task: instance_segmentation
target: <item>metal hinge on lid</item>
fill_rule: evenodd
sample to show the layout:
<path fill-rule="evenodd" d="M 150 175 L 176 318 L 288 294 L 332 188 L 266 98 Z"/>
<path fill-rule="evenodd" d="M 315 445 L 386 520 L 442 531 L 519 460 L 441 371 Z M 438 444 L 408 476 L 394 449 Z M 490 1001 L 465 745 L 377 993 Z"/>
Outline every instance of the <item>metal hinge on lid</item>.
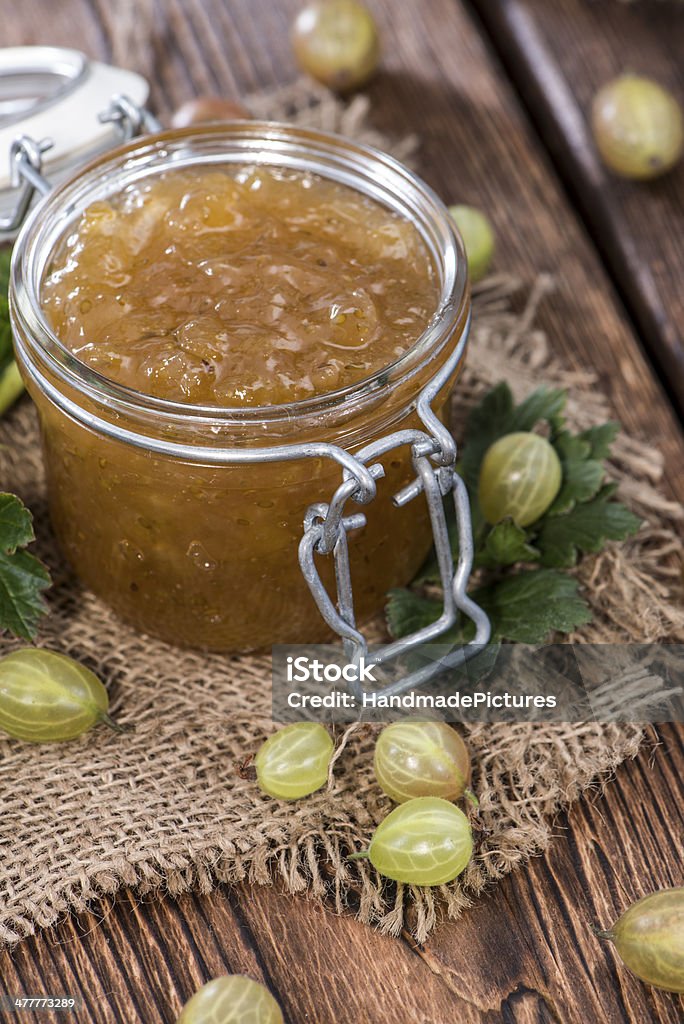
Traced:
<path fill-rule="evenodd" d="M 43 155 L 55 147 L 52 139 L 37 141 L 27 136 L 19 136 L 11 143 L 10 150 L 11 185 L 13 189 L 21 188 L 21 192 L 11 213 L 4 218 L 0 217 L 0 234 L 12 234 L 20 228 L 27 214 L 35 194 L 46 195 L 51 191 L 52 185 L 43 174 Z M 109 107 L 98 116 L 100 121 L 116 125 L 121 135 L 121 141 L 127 141 L 143 132 L 160 130 L 159 122 L 146 109 L 139 107 L 127 96 L 112 97 Z"/>
<path fill-rule="evenodd" d="M 138 74 L 92 61 L 77 51 L 51 47 L 0 48 L 0 232 L 10 234 L 17 230 L 36 192 L 43 194 L 56 182 L 69 175 L 88 160 L 140 132 L 159 130 L 158 122 L 143 109 L 150 91 L 147 82 Z M 23 189 L 18 199 L 15 191 L 18 186 Z"/>

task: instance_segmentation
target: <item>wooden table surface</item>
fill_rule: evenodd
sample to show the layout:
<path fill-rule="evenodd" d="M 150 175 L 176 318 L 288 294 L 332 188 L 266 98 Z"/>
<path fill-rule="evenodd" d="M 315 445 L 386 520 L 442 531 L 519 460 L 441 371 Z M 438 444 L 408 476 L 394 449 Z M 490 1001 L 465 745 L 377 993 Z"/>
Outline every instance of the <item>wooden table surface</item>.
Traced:
<path fill-rule="evenodd" d="M 180 1006 L 203 981 L 222 972 L 244 972 L 264 981 L 279 998 L 288 1024 L 471 1024 L 652 1024 L 682 1024 L 683 1000 L 643 986 L 619 965 L 610 947 L 593 938 L 591 925 L 607 925 L 635 898 L 662 886 L 684 885 L 683 729 L 660 726 L 635 762 L 622 766 L 604 794 L 598 790 L 559 819 L 550 851 L 507 879 L 459 921 L 442 925 L 425 947 L 379 935 L 353 920 L 273 889 L 239 885 L 210 895 L 138 902 L 130 892 L 0 955 L 0 991 L 15 993 L 69 992 L 84 999 L 77 1021 L 173 1024 Z M 370 89 L 377 126 L 395 134 L 416 130 L 422 138 L 422 173 L 446 200 L 474 203 L 490 212 L 499 240 L 497 266 L 530 281 L 541 271 L 555 275 L 557 288 L 539 315 L 554 348 L 573 367 L 595 367 L 623 425 L 652 439 L 667 457 L 666 489 L 684 502 L 684 436 L 677 412 L 684 401 L 682 341 L 684 252 L 684 165 L 660 182 L 637 186 L 608 177 L 597 162 L 586 127 L 586 109 L 596 86 L 622 68 L 644 70 L 684 95 L 684 7 L 666 2 L 621 3 L 615 0 L 430 0 L 418 3 L 372 0 L 386 43 L 383 71 Z M 154 66 L 149 68 L 154 106 L 162 115 L 195 93 L 220 92 L 231 98 L 296 77 L 287 31 L 299 0 L 157 0 Z M 97 57 L 110 57 L 109 31 L 120 5 L 106 0 L 22 0 L 3 21 L 2 45 L 49 43 L 78 47 Z M 64 1020 L 42 1012 L 34 1020 Z"/>

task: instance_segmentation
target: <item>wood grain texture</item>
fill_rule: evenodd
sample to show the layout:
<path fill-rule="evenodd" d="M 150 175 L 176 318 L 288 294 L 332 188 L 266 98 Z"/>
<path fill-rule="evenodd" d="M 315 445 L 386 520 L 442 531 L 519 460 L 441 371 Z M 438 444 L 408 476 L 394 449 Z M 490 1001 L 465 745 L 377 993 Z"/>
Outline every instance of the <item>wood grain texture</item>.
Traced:
<path fill-rule="evenodd" d="M 680 728 L 662 726 L 659 746 L 649 743 L 635 761 L 623 766 L 606 791 L 582 802 L 557 822 L 558 839 L 548 854 L 508 878 L 457 922 L 445 923 L 425 947 L 380 936 L 347 916 L 337 917 L 314 902 L 294 899 L 275 888 L 240 886 L 206 897 L 190 896 L 137 903 L 132 893 L 30 940 L 0 958 L 1 991 L 32 993 L 60 990 L 83 996 L 84 1009 L 75 1019 L 100 1024 L 173 1024 L 183 1001 L 204 981 L 223 972 L 244 972 L 268 985 L 281 1003 L 288 1024 L 383 1024 L 386 1020 L 408 1024 L 541 1024 L 623 1024 L 679 1024 L 684 1010 L 682 999 L 644 987 L 620 965 L 612 949 L 594 937 L 591 925 L 607 926 L 635 899 L 659 887 L 681 884 L 681 853 L 684 836 L 681 779 L 684 768 L 684 737 Z M 43 1013 L 39 1020 L 59 1022 L 65 1018 Z"/>
<path fill-rule="evenodd" d="M 510 877 L 457 922 L 444 922 L 426 948 L 379 936 L 347 916 L 338 919 L 315 903 L 286 896 L 277 888 L 240 886 L 211 895 L 137 902 L 131 893 L 26 942 L 0 958 L 0 990 L 15 993 L 62 991 L 83 995 L 84 1009 L 72 1019 L 97 1024 L 172 1024 L 182 1003 L 200 983 L 221 972 L 241 971 L 267 983 L 282 1003 L 288 1024 L 455 1024 L 678 1024 L 684 1013 L 681 1000 L 643 987 L 618 965 L 613 952 L 593 937 L 589 926 L 610 923 L 632 899 L 663 885 L 682 884 L 684 746 L 680 728 L 662 728 L 663 745 L 623 767 L 605 795 L 583 801 L 558 822 L 558 839 L 548 854 Z M 378 126 L 397 134 L 417 130 L 423 139 L 422 172 L 448 201 L 472 202 L 490 211 L 499 239 L 497 267 L 519 273 L 527 282 L 542 271 L 557 276 L 556 294 L 544 304 L 539 320 L 554 349 L 575 367 L 595 366 L 625 425 L 650 437 L 667 454 L 669 490 L 684 499 L 683 438 L 661 389 L 654 380 L 594 245 L 556 178 L 545 151 L 469 12 L 454 0 L 428 0 L 419 6 L 380 0 L 372 4 L 382 24 L 386 55 L 384 70 L 370 90 Z M 233 98 L 292 79 L 296 74 L 286 33 L 298 0 L 158 0 L 153 67 L 148 68 L 157 108 L 166 113 L 196 92 L 220 91 Z M 100 0 L 24 0 L 4 26 L 3 43 L 49 42 L 81 46 L 93 55 L 108 57 L 108 30 L 117 5 Z M 43 1013 L 33 1020 L 69 1020 Z"/>
<path fill-rule="evenodd" d="M 604 168 L 595 150 L 588 119 L 593 96 L 602 85 L 626 70 L 650 76 L 670 90 L 684 104 L 684 13 L 678 3 L 608 3 L 584 0 L 473 0 L 551 155 L 565 185 L 584 216 L 590 235 L 603 257 L 670 391 L 676 396 L 680 411 L 684 411 L 684 297 L 680 271 L 684 262 L 684 236 L 680 227 L 684 208 L 684 161 L 665 177 L 648 183 L 624 181 Z"/>

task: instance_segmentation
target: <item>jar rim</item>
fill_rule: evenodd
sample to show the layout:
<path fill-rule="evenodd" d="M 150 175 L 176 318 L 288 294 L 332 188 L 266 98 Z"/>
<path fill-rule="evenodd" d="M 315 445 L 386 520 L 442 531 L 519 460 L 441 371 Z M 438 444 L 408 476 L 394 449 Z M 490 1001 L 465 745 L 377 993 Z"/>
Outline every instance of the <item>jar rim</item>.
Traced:
<path fill-rule="evenodd" d="M 352 404 L 357 408 L 389 386 L 402 383 L 421 371 L 446 345 L 455 324 L 465 312 L 468 296 L 466 260 L 462 240 L 442 200 L 418 175 L 396 159 L 374 147 L 332 133 L 271 121 L 240 120 L 165 131 L 135 139 L 94 159 L 53 190 L 32 210 L 14 245 L 10 278 L 10 307 L 16 343 L 35 366 L 36 360 L 65 384 L 93 399 L 128 412 L 152 413 L 163 420 L 245 426 L 257 423 L 298 420 Z M 67 227 L 92 200 L 115 193 L 137 179 L 166 170 L 200 163 L 285 166 L 305 170 L 344 183 L 410 219 L 428 248 L 439 276 L 440 291 L 436 310 L 415 342 L 393 362 L 344 387 L 286 404 L 236 407 L 199 405 L 160 398 L 112 380 L 79 359 L 56 337 L 43 312 L 39 293 L 51 254 Z"/>

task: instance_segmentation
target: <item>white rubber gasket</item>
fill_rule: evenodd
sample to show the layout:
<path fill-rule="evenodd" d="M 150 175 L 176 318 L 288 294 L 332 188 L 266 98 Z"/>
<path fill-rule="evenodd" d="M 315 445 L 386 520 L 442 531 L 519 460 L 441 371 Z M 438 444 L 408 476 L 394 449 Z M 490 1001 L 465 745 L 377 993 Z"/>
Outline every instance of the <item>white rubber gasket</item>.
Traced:
<path fill-rule="evenodd" d="M 37 141 L 50 138 L 55 144 L 44 156 L 44 173 L 48 180 L 58 180 L 98 153 L 115 146 L 121 141 L 120 131 L 112 123 L 102 124 L 97 117 L 108 108 L 112 96 L 119 94 L 129 97 L 136 105 L 144 106 L 149 94 L 149 84 L 140 74 L 90 60 L 78 51 L 51 47 L 35 47 L 0 48 L 0 111 L 2 110 L 3 78 L 8 86 L 13 78 L 25 77 L 29 83 L 33 74 L 38 83 L 54 78 L 55 86 L 53 93 L 40 99 L 23 114 L 6 116 L 4 126 L 0 120 L 0 213 L 13 205 L 15 194 L 11 189 L 9 157 L 11 144 L 19 135 L 26 135 Z"/>

